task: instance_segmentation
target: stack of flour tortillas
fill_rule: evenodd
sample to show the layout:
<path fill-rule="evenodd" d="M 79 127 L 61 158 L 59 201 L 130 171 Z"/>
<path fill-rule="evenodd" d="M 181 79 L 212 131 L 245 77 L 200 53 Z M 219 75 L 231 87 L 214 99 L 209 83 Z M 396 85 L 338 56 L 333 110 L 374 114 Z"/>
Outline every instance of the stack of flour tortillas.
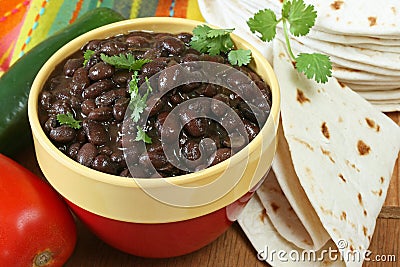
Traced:
<path fill-rule="evenodd" d="M 353 91 L 332 77 L 326 84 L 319 84 L 307 78 L 295 70 L 282 42 L 277 39 L 274 43 L 273 65 L 281 88 L 281 122 L 278 132 L 279 145 L 273 165 L 273 170 L 257 192 L 258 197 L 251 200 L 238 221 L 258 252 L 268 249 L 263 256 L 273 266 L 360 266 L 370 243 L 374 231 L 376 220 L 384 202 L 395 162 L 400 149 L 400 128 L 390 119 Z M 297 255 L 311 251 L 317 251 L 317 258 L 324 254 L 320 250 L 328 251 L 328 247 L 341 253 L 345 262 L 333 258 L 325 257 L 324 261 L 300 259 L 296 263 Z M 287 263 L 271 257 L 271 250 L 282 250 L 288 253 L 298 252 L 292 259 L 286 254 Z"/>
<path fill-rule="evenodd" d="M 304 52 L 319 52 L 329 55 L 333 64 L 333 76 L 350 87 L 382 111 L 400 111 L 400 1 L 394 0 L 365 2 L 357 0 L 333 0 L 329 1 L 305 0 L 306 3 L 314 5 L 318 16 L 315 25 L 307 36 L 291 38 L 292 47 L 295 53 Z M 270 60 L 272 56 L 272 44 L 264 43 L 251 33 L 245 22 L 259 10 L 269 8 L 279 15 L 283 1 L 275 0 L 217 0 L 211 1 L 199 0 L 199 5 L 203 15 L 207 22 L 225 28 L 235 28 L 235 33 L 243 37 L 257 47 Z M 284 40 L 281 28 L 277 34 L 278 38 Z"/>
<path fill-rule="evenodd" d="M 284 43 L 277 39 L 268 44 L 255 39 L 251 42 L 272 62 L 281 88 L 281 120 L 278 132 L 279 143 L 272 171 L 245 208 L 238 221 L 256 250 L 260 260 L 264 260 L 273 266 L 362 266 L 364 257 L 369 255 L 367 251 L 375 228 L 376 221 L 385 199 L 394 167 L 400 148 L 400 127 L 365 99 L 334 77 L 324 84 L 319 84 L 298 73 L 289 57 Z M 224 28 L 238 27 L 239 15 L 243 16 L 249 6 L 254 8 L 254 12 L 263 7 L 255 1 L 198 1 L 204 16 L 208 22 Z M 385 38 L 370 37 L 381 34 L 378 29 L 369 31 L 370 36 L 366 38 L 366 30 L 360 30 L 357 38 L 381 40 Z M 341 25 L 324 32 L 324 36 L 332 35 L 337 36 L 346 29 L 346 25 Z M 398 34 L 394 28 L 385 32 L 389 44 Z M 240 4 L 244 6 L 233 14 L 226 7 Z M 375 81 L 369 72 L 359 72 L 365 80 Z M 247 41 L 252 38 L 249 32 L 238 31 Z M 384 79 L 390 76 L 376 73 L 375 76 Z M 328 22 L 323 22 L 320 27 L 328 28 Z M 351 72 L 346 69 L 343 73 L 347 73 L 351 79 Z M 352 1 L 362 11 L 362 5 Z M 355 18 L 363 15 L 353 13 Z M 349 30 L 354 36 L 357 32 Z M 211 12 L 211 8 L 219 8 Z M 279 6 L 280 0 L 275 1 Z M 262 3 L 270 1 L 256 1 Z"/>

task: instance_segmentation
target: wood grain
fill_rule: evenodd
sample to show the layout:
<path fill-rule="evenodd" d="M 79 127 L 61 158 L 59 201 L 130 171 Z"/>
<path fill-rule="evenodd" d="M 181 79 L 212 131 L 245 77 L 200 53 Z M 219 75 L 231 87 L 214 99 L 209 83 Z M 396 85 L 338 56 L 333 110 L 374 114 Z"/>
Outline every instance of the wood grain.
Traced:
<path fill-rule="evenodd" d="M 76 218 L 78 231 L 78 241 L 74 253 L 64 267 L 133 267 L 184 267 L 188 266 L 209 267 L 219 266 L 217 267 L 268 266 L 263 262 L 259 261 L 256 256 L 256 252 L 251 245 L 238 224 L 236 223 L 231 227 L 225 233 L 212 243 L 205 247 L 193 253 L 184 256 L 166 259 L 147 259 L 138 257 L 121 252 L 111 247 L 103 242 L 95 236 Z M 370 256 L 371 261 L 363 263 L 363 267 L 400 267 L 400 218 L 399 214 L 400 200 L 400 169 L 399 158 L 397 162 L 393 175 L 385 204 L 377 221 L 376 228 L 369 249 L 372 253 Z M 17 161 L 38 175 L 43 177 L 35 158 L 33 148 L 29 147 L 17 156 Z M 387 114 L 400 125 L 400 112 Z M 375 259 L 384 258 L 391 258 L 391 262 L 379 262 Z"/>
<path fill-rule="evenodd" d="M 400 157 L 398 157 L 396 163 L 394 167 L 393 173 L 385 202 L 380 214 L 379 217 L 384 218 L 395 218 L 400 219 Z M 387 115 L 400 126 L 400 112 L 387 113 Z M 384 142 L 384 140 L 381 141 Z"/>

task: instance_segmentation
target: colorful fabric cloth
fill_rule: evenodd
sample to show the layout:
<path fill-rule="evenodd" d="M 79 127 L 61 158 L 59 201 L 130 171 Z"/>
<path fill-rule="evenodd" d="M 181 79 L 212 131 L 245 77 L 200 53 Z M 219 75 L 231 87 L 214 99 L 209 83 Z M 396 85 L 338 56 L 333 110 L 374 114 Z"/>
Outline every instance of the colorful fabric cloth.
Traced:
<path fill-rule="evenodd" d="M 33 47 L 55 32 L 69 24 L 73 23 L 76 19 L 87 11 L 99 7 L 109 7 L 119 12 L 126 18 L 131 18 L 157 16 L 166 16 L 187 18 L 197 20 L 204 21 L 198 7 L 197 0 L 24 0 L 0 0 L 0 75 L 6 71 L 12 63 Z"/>

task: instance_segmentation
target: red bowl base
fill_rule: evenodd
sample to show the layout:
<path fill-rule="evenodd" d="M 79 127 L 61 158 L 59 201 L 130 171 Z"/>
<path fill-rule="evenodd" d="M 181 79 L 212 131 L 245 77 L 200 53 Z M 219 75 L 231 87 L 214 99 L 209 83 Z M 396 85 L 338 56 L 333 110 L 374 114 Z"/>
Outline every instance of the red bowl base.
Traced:
<path fill-rule="evenodd" d="M 193 252 L 207 245 L 216 239 L 226 231 L 232 224 L 243 209 L 245 205 L 254 193 L 253 190 L 228 206 L 208 214 L 195 218 L 187 220 L 168 223 L 152 224 L 134 223 L 115 220 L 94 214 L 81 208 L 67 200 L 68 205 L 81 221 L 96 235 L 106 243 L 124 252 L 138 256 L 152 258 L 165 258 L 179 256 Z"/>

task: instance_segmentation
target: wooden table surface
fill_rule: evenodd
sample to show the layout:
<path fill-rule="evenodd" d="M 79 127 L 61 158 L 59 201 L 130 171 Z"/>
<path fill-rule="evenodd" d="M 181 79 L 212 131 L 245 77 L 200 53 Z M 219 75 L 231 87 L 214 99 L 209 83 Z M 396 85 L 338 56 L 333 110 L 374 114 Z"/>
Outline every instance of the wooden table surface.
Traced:
<path fill-rule="evenodd" d="M 185 266 L 192 266 L 196 267 L 209 266 L 223 267 L 248 266 L 268 266 L 264 263 L 257 259 L 255 251 L 237 223 L 233 224 L 225 233 L 212 243 L 205 247 L 191 254 L 179 257 L 166 259 L 148 259 L 136 257 L 119 251 L 109 246 L 100 240 L 95 236 L 79 221 L 77 221 L 78 231 L 78 238 L 77 245 L 73 254 L 65 266 L 66 267 L 122 267 L 129 266 L 142 267 L 146 266 L 163 267 L 172 266 L 176 267 Z M 371 259 L 374 259 L 376 255 L 380 255 L 381 259 L 389 255 L 394 255 L 397 262 L 381 262 L 373 261 L 367 262 L 362 266 L 371 267 L 395 267 L 400 266 L 400 218 L 399 214 L 400 200 L 400 163 L 398 158 L 397 162 L 384 208 L 380 218 L 378 218 L 374 235 L 369 250 L 372 251 Z M 34 156 L 33 148 L 29 148 L 25 151 L 23 151 L 17 156 L 17 161 L 35 173 L 42 176 Z M 400 125 L 400 112 L 388 114 L 388 115 Z"/>

